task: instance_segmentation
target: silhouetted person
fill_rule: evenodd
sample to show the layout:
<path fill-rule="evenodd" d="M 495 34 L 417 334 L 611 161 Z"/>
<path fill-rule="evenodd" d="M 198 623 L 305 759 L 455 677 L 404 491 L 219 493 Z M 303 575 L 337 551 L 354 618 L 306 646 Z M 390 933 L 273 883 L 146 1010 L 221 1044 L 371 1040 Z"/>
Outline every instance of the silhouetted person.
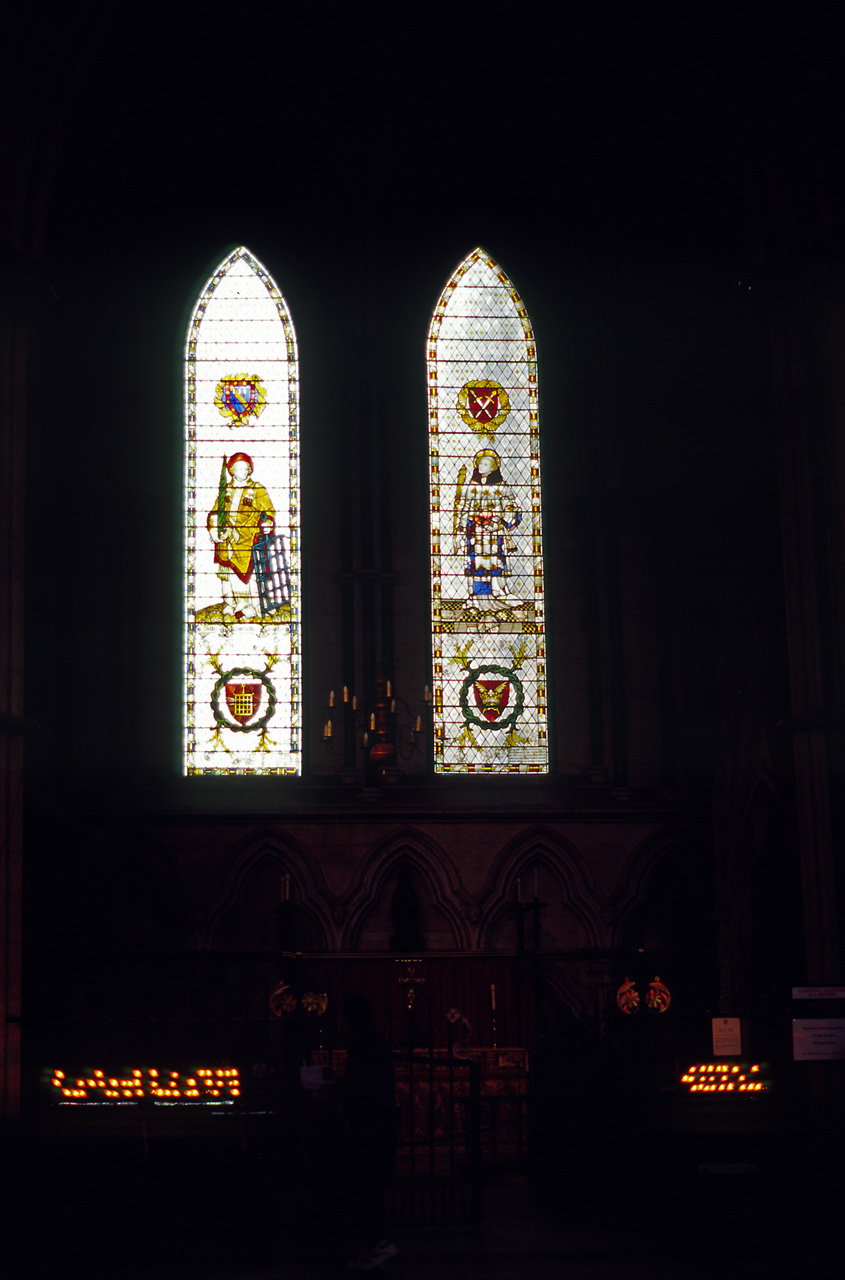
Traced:
<path fill-rule="evenodd" d="M 349 1270 L 371 1270 L 396 1254 L 396 1248 L 384 1235 L 384 1190 L 393 1173 L 396 1141 L 396 1107 L 392 1052 L 384 1038 L 377 1033 L 372 1005 L 364 995 L 351 995 L 343 1002 L 342 1013 L 347 1025 L 347 1059 L 345 1075 L 340 1087 L 341 1110 L 344 1138 L 344 1179 L 348 1242 L 353 1255 L 348 1264 Z"/>

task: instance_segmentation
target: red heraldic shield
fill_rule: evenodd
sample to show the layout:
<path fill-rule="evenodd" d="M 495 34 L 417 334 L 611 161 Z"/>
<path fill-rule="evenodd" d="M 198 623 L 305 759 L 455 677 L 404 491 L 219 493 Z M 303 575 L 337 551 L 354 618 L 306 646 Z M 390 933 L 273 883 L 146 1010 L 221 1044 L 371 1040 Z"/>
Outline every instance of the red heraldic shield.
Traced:
<path fill-rule="evenodd" d="M 496 721 L 508 705 L 510 692 L 510 682 L 506 680 L 478 680 L 474 682 L 473 688 L 476 704 L 486 720 L 492 723 Z"/>
<path fill-rule="evenodd" d="M 225 687 L 226 704 L 231 715 L 239 724 L 244 725 L 257 714 L 261 700 L 262 682 L 252 683 L 229 682 Z"/>
<path fill-rule="evenodd" d="M 245 381 L 243 382 L 228 382 L 223 392 L 223 399 L 225 406 L 229 413 L 237 417 L 242 417 L 254 413 L 258 402 L 258 394 L 254 382 Z"/>
<path fill-rule="evenodd" d="M 478 386 L 468 388 L 467 406 L 469 412 L 476 421 L 482 424 L 491 422 L 499 414 L 499 397 L 498 390 L 484 387 Z"/>

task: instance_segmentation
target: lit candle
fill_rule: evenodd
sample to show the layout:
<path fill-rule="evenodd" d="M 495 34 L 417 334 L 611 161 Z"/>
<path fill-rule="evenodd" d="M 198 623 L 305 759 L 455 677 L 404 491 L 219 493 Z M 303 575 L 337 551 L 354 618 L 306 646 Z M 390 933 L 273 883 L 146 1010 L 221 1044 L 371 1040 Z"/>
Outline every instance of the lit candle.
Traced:
<path fill-rule="evenodd" d="M 429 686 L 425 684 L 424 689 L 424 702 L 429 703 L 431 699 L 430 690 Z"/>
<path fill-rule="evenodd" d="M 352 708 L 354 712 L 357 708 L 357 695 L 353 695 L 352 702 Z"/>
<path fill-rule="evenodd" d="M 418 734 L 421 730 L 421 718 L 419 715 L 416 720 L 416 725 L 415 730 Z"/>
<path fill-rule="evenodd" d="M 490 987 L 491 999 L 491 1008 L 495 1013 L 496 1007 L 496 987 L 494 983 L 491 983 Z"/>
<path fill-rule="evenodd" d="M 329 696 L 329 706 L 332 707 L 334 706 L 335 697 L 334 690 L 331 690 Z"/>
<path fill-rule="evenodd" d="M 365 746 L 367 745 L 368 741 L 368 733 L 364 732 L 363 738 L 363 742 Z"/>
<path fill-rule="evenodd" d="M 330 739 L 332 736 L 332 723 L 330 719 L 326 726 L 326 737 Z"/>
<path fill-rule="evenodd" d="M 375 721 L 375 714 L 371 712 L 370 721 L 370 731 L 374 731 L 376 726 Z"/>
<path fill-rule="evenodd" d="M 348 687 L 344 685 L 343 690 L 343 699 L 344 703 L 347 703 L 349 699 Z"/>
<path fill-rule="evenodd" d="M 391 704 L 390 709 L 392 714 L 395 714 L 396 706 L 395 700 L 391 700 Z"/>
<path fill-rule="evenodd" d="M 389 699 L 391 697 L 392 689 L 391 682 L 392 681 L 388 680 L 386 686 L 386 695 Z"/>

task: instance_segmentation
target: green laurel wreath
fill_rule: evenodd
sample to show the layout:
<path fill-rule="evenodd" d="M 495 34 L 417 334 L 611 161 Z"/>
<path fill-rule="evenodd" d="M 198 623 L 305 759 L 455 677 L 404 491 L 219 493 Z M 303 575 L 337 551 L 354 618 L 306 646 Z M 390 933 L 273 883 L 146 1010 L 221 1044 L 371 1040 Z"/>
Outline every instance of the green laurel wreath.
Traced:
<path fill-rule="evenodd" d="M 513 670 L 497 665 L 485 665 L 472 670 L 462 684 L 459 696 L 460 705 L 466 721 L 488 730 L 499 729 L 513 725 L 522 713 L 524 706 L 524 694 L 522 684 Z M 489 672 L 506 677 L 510 682 L 515 695 L 513 709 L 509 715 L 493 722 L 480 718 L 469 707 L 469 690 L 478 678 Z"/>
<path fill-rule="evenodd" d="M 212 711 L 216 722 L 220 726 L 236 732 L 251 732 L 265 729 L 275 710 L 277 696 L 273 685 L 264 673 L 249 668 L 235 668 L 221 674 L 213 690 L 211 700 Z M 243 675 L 257 678 L 267 690 L 269 697 L 268 709 L 262 718 L 248 725 L 241 725 L 237 723 L 232 723 L 222 715 L 217 706 L 218 696 L 224 689 L 226 684 L 234 677 Z"/>

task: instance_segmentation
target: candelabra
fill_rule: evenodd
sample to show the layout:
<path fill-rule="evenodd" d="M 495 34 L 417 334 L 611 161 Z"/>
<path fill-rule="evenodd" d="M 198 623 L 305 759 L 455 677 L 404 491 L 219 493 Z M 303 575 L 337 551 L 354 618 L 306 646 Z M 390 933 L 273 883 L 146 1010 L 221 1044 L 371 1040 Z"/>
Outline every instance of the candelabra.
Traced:
<path fill-rule="evenodd" d="M 373 693 L 366 705 L 359 705 L 359 697 L 344 684 L 339 700 L 333 689 L 328 696 L 328 717 L 323 725 L 322 736 L 327 749 L 333 755 L 342 757 L 341 776 L 350 781 L 357 780 L 359 753 L 363 755 L 364 777 L 368 785 L 393 780 L 399 772 L 397 760 L 410 760 L 413 755 L 424 752 L 424 735 L 431 708 L 431 690 L 425 685 L 423 696 L 423 714 L 415 714 L 405 699 L 398 696 L 380 664 L 375 680 Z"/>

